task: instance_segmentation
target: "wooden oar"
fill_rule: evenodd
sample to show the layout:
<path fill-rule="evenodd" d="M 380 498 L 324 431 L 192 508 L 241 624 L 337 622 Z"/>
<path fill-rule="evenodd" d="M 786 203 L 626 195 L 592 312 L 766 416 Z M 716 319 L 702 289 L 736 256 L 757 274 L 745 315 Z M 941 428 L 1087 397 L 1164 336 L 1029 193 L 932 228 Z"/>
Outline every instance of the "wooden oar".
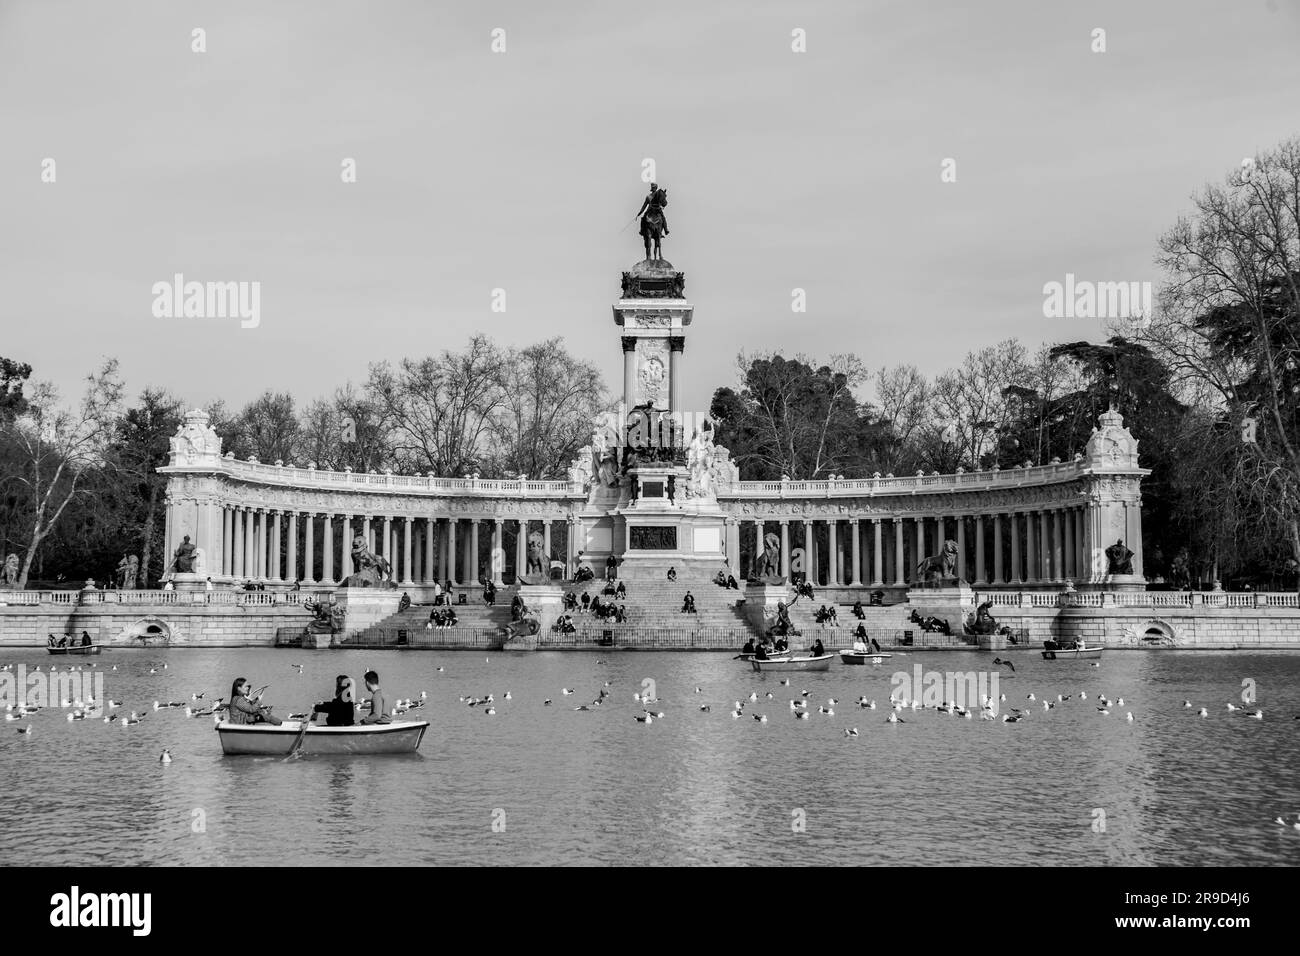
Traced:
<path fill-rule="evenodd" d="M 299 750 L 303 742 L 308 729 L 311 724 L 312 711 L 308 711 L 307 715 L 301 720 L 301 727 L 285 759 L 289 759 L 295 756 Z"/>

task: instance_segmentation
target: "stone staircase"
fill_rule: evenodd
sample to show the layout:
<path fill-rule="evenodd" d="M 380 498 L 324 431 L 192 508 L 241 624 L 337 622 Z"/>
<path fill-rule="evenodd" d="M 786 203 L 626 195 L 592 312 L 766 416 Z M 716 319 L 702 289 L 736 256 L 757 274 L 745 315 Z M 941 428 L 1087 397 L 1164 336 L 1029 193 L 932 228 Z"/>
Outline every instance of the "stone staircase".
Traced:
<path fill-rule="evenodd" d="M 452 604 L 457 616 L 457 627 L 425 630 L 433 605 L 415 605 L 387 616 L 365 629 L 344 639 L 339 646 L 401 646 L 403 630 L 407 646 L 455 646 L 498 648 L 504 641 L 503 628 L 510 623 L 510 603 L 516 591 L 511 585 L 498 588 L 495 605 L 489 606 L 478 600 L 471 599 L 465 605 Z"/>
<path fill-rule="evenodd" d="M 577 633 L 565 636 L 549 635 L 543 644 L 555 645 L 566 640 L 576 644 L 597 643 L 612 636 L 615 645 L 631 646 L 643 641 L 664 646 L 737 648 L 757 632 L 748 622 L 743 612 L 744 592 L 720 587 L 711 580 L 719 565 L 711 562 L 707 565 L 673 564 L 678 573 L 676 582 L 667 581 L 668 564 L 620 568 L 620 578 L 627 586 L 627 597 L 616 602 L 627 609 L 622 624 L 604 623 L 581 611 L 573 612 Z M 565 592 L 571 591 L 580 598 L 583 593 L 604 598 L 605 581 L 599 579 L 578 585 L 565 585 Z M 694 596 L 696 614 L 681 613 L 682 601 L 688 590 Z"/>

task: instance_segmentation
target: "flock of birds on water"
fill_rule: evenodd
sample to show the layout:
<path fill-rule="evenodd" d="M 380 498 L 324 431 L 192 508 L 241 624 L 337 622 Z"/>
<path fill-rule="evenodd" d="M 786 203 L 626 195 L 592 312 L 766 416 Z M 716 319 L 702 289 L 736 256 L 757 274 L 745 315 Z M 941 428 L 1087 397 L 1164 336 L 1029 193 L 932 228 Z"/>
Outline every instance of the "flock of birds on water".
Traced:
<path fill-rule="evenodd" d="M 1038 704 L 1045 713 L 1077 700 L 1081 704 L 1090 701 L 1086 690 L 1071 694 L 1045 695 L 1041 702 L 1033 691 L 1026 695 L 1023 707 L 1012 707 L 1000 715 L 998 705 L 1007 701 L 1007 695 L 1001 692 L 996 703 L 990 695 L 982 696 L 977 714 L 981 720 L 1013 724 L 1027 719 Z M 905 724 L 927 710 L 954 718 L 974 720 L 974 710 L 949 701 L 930 706 L 913 699 L 908 701 L 895 689 L 885 703 L 887 725 Z M 206 702 L 206 691 L 193 693 L 188 701 L 152 701 L 152 712 L 182 710 L 187 718 L 211 717 L 214 723 L 221 723 L 226 706 L 224 697 Z M 788 709 L 794 720 L 813 720 L 812 714 L 834 718 L 841 700 L 832 696 L 812 710 L 812 691 L 806 689 L 788 700 Z M 776 695 L 770 690 L 761 697 L 755 689 L 746 698 L 735 700 L 729 714 L 734 721 L 747 716 L 761 724 L 769 723 L 768 714 L 756 712 L 766 701 L 775 704 Z M 642 710 L 632 718 L 641 725 L 650 725 L 667 717 L 659 698 L 637 691 L 631 696 Z M 151 712 L 131 710 L 126 717 L 113 713 L 123 705 L 112 699 L 105 701 L 102 723 L 132 727 L 144 721 Z M 16 731 L 30 738 L 34 732 L 29 719 L 42 710 L 42 706 L 6 704 L 5 721 L 27 722 Z M 1122 696 L 1113 699 L 1102 693 L 1093 698 L 1096 715 L 1106 717 L 1123 709 L 1126 723 L 1136 721 Z M 95 698 L 60 700 L 68 722 L 94 719 L 88 714 L 97 708 Z M 495 693 L 459 697 L 458 702 L 490 716 L 497 715 Z M 577 712 L 593 712 L 613 700 L 612 681 L 605 681 L 590 703 L 580 703 L 570 709 Z M 399 718 L 426 705 L 430 695 L 422 690 L 417 698 L 397 698 L 389 714 Z M 1263 721 L 1264 711 L 1228 702 L 1226 714 Z M 852 712 L 877 711 L 877 701 L 862 695 L 850 705 Z M 1197 718 L 1210 718 L 1209 708 L 1183 700 L 1183 711 L 1195 710 Z M 842 734 L 849 739 L 861 737 L 859 727 L 844 725 Z M 174 761 L 170 748 L 164 748 L 157 761 L 166 766 Z M 1300 813 L 1294 824 L 1279 816 L 1273 822 L 1300 831 Z M 1013 662 L 995 657 L 993 664 L 1015 670 Z M 155 675 L 169 667 L 166 663 L 149 667 L 148 674 Z M 578 695 L 576 688 L 561 687 L 562 698 Z M 711 703 L 697 704 L 698 712 L 711 713 Z M 288 714 L 289 720 L 304 720 L 309 714 Z M 356 702 L 358 711 L 369 706 L 369 699 Z M 289 665 L 300 676 L 303 672 L 304 664 Z M 554 698 L 544 698 L 541 706 L 554 706 Z M 0 671 L 13 671 L 13 664 L 0 664 Z M 790 678 L 780 678 L 779 686 L 790 687 Z M 507 690 L 500 700 L 511 701 L 514 696 Z M 83 671 L 80 665 L 68 665 L 68 671 Z M 84 667 L 87 671 L 98 667 L 93 662 Z M 695 686 L 695 695 L 703 693 L 703 687 Z M 436 673 L 445 673 L 445 667 L 437 666 Z M 32 672 L 42 671 L 37 664 Z"/>

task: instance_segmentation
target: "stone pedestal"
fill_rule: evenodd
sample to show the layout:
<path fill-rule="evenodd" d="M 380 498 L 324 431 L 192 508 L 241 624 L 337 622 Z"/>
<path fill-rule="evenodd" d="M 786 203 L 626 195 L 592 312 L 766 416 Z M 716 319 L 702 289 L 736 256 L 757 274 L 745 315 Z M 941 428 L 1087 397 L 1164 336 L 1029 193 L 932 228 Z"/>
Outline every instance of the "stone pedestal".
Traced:
<path fill-rule="evenodd" d="M 784 602 L 788 606 L 795 596 L 790 586 L 761 583 L 747 583 L 744 588 L 744 612 L 746 617 L 760 632 L 764 632 L 776 620 L 778 603 Z"/>
<path fill-rule="evenodd" d="M 1146 591 L 1146 580 L 1141 575 L 1127 574 L 1122 575 L 1116 574 L 1109 574 L 1104 579 L 1101 589 L 1113 592 L 1123 592 Z"/>
<path fill-rule="evenodd" d="M 169 578 L 175 591 L 206 591 L 207 585 L 207 575 L 196 573 L 174 573 Z M 216 583 L 214 578 L 214 588 Z"/>
<path fill-rule="evenodd" d="M 975 610 L 974 591 L 965 581 L 952 581 L 933 587 L 911 587 L 907 593 L 907 602 L 921 617 L 932 616 L 947 619 L 954 635 L 960 635 L 962 631 L 962 624 L 966 616 Z"/>
<path fill-rule="evenodd" d="M 335 602 L 344 614 L 343 628 L 336 636 L 340 638 L 356 634 L 368 627 L 373 626 L 385 618 L 397 613 L 402 591 L 393 589 L 353 588 L 341 588 L 335 594 Z"/>

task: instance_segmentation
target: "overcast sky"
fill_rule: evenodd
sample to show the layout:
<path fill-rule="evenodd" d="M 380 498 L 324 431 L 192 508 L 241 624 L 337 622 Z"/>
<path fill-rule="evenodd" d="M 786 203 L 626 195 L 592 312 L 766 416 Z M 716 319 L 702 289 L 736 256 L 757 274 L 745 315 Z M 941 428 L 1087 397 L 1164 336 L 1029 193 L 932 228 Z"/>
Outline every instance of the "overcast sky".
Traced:
<path fill-rule="evenodd" d="M 875 367 L 909 361 L 934 375 L 981 346 L 1014 335 L 1029 345 L 1099 336 L 1100 321 L 1043 318 L 1043 284 L 1072 274 L 1097 281 L 1155 281 L 1155 240 L 1188 206 L 1188 195 L 1258 151 L 1300 133 L 1300 5 L 1292 0 L 1169 0 L 1143 3 L 699 2 L 140 2 L 9 0 L 0 3 L 0 355 L 25 361 L 69 392 L 104 355 L 119 356 L 131 392 L 164 385 L 195 406 L 222 397 L 235 408 L 267 388 L 292 391 L 301 403 L 366 376 L 367 363 L 460 348 L 475 329 L 518 346 L 555 335 L 601 368 L 612 393 L 621 390 L 621 350 L 610 310 L 623 271 L 643 256 L 632 218 L 645 192 L 640 164 L 651 157 L 670 198 L 664 255 L 687 274 L 687 295 L 697 306 L 684 357 L 686 405 L 705 409 L 713 387 L 732 383 L 738 349 L 857 353 Z M 231 319 L 154 318 L 151 286 L 179 271 L 189 280 L 261 282 L 261 324 L 252 330 Z M 807 313 L 791 314 L 791 289 L 806 289 Z M 356 159 L 357 183 L 340 182 L 343 158 Z M 957 182 L 940 182 L 943 159 L 956 159 Z M 506 289 L 507 312 L 491 312 L 492 289 Z M 207 53 L 191 52 L 193 28 L 206 30 Z M 57 182 L 41 183 L 43 159 L 56 160 Z M 795 28 L 806 30 L 807 53 L 790 51 Z M 493 28 L 505 30 L 506 53 L 491 52 Z M 1097 27 L 1106 29 L 1106 53 L 1091 52 Z"/>

